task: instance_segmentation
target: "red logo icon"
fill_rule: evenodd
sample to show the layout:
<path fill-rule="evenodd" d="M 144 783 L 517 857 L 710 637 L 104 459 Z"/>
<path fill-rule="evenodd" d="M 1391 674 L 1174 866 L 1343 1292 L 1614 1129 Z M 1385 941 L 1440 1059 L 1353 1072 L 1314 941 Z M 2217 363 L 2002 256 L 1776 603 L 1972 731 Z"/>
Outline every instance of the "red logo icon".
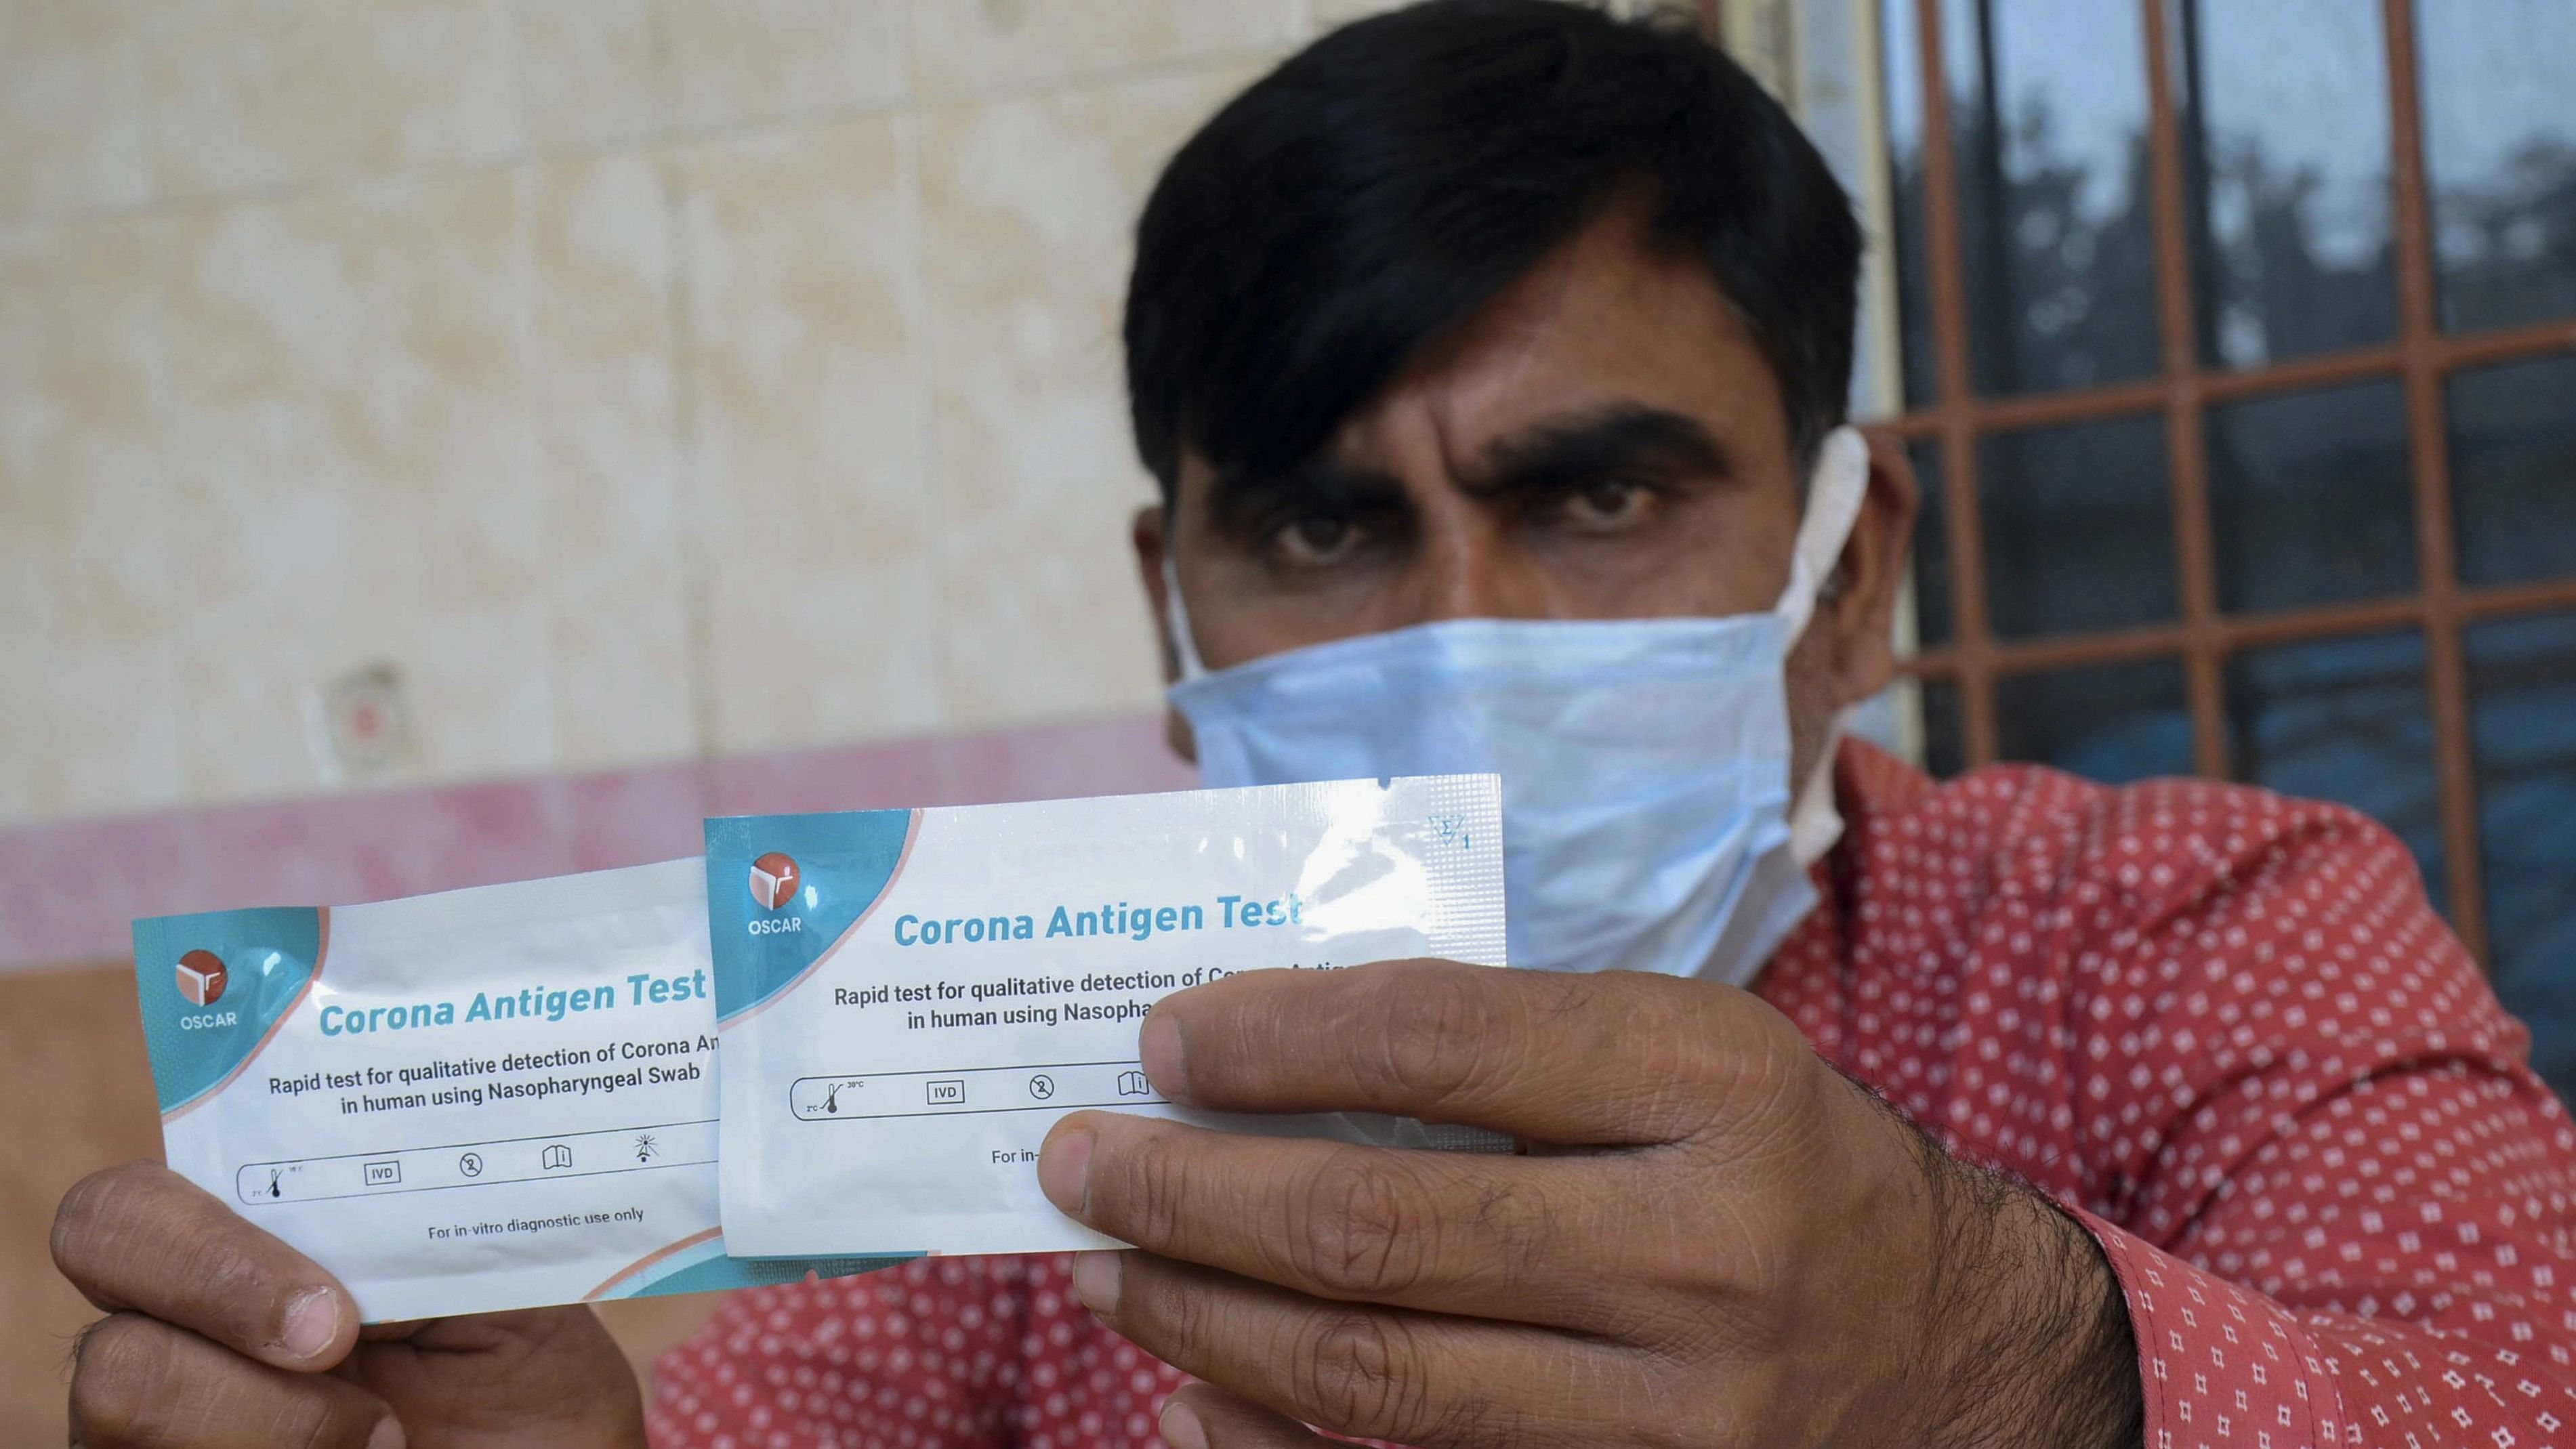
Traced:
<path fill-rule="evenodd" d="M 208 950 L 193 950 L 182 956 L 176 967 L 176 984 L 181 995 L 192 1005 L 202 1007 L 214 1005 L 224 993 L 228 979 L 227 969 L 221 959 Z"/>
<path fill-rule="evenodd" d="M 760 857 L 753 863 L 750 873 L 750 890 L 755 900 L 766 910 L 777 910 L 789 904 L 797 894 L 801 878 L 797 863 L 785 853 L 773 852 Z"/>

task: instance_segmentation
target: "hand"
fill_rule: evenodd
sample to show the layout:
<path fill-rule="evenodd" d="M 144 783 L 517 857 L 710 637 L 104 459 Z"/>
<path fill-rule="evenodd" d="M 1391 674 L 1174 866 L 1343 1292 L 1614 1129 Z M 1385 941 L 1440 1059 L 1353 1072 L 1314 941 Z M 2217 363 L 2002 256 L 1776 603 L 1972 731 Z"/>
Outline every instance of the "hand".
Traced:
<path fill-rule="evenodd" d="M 57 1266 L 107 1316 L 81 1338 L 71 1389 L 72 1440 L 88 1449 L 147 1444 L 162 1449 L 340 1449 L 429 1449 L 433 1446 L 641 1446 L 644 1442 L 638 1386 L 621 1353 L 587 1307 L 536 1310 L 360 1328 L 353 1298 L 328 1273 L 187 1181 L 157 1165 L 138 1163 L 97 1173 L 73 1187 L 60 1205 L 51 1240 Z"/>
<path fill-rule="evenodd" d="M 1074 1217 L 1143 1251 L 1086 1255 L 1076 1264 L 1076 1292 L 1112 1329 L 1208 1384 L 1176 1395 L 1162 1432 L 1179 1449 L 1319 1444 L 1298 1420 L 1341 1434 L 1419 1445 L 2136 1446 L 2140 1436 L 2138 1367 L 2116 1279 L 2083 1228 L 2028 1191 L 1957 1162 L 1819 1059 L 1790 1023 L 1746 992 L 1645 975 L 1557 976 L 1419 961 L 1331 971 L 1253 972 L 1165 998 L 1141 1026 L 1141 1055 L 1154 1086 L 1176 1103 L 1239 1112 L 1372 1111 L 1492 1128 L 1534 1144 L 1529 1156 L 1444 1154 L 1228 1133 L 1111 1112 L 1069 1114 L 1050 1135 L 1038 1169 L 1049 1198 Z"/>

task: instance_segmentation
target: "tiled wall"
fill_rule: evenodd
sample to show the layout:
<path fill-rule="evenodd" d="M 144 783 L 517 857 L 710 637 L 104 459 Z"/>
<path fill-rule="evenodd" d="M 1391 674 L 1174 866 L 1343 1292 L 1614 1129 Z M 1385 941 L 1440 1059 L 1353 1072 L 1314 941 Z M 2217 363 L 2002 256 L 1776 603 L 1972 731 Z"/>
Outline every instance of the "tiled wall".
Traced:
<path fill-rule="evenodd" d="M 343 783 L 314 715 L 325 682 L 380 661 L 402 673 L 409 741 L 366 785 L 520 776 L 1135 715 L 1152 709 L 1156 680 L 1124 543 L 1126 512 L 1149 493 L 1124 431 L 1115 329 L 1133 210 L 1168 149 L 1220 100 L 1319 27 L 1377 5 L 1315 0 L 0 0 L 0 825 L 311 793 Z"/>

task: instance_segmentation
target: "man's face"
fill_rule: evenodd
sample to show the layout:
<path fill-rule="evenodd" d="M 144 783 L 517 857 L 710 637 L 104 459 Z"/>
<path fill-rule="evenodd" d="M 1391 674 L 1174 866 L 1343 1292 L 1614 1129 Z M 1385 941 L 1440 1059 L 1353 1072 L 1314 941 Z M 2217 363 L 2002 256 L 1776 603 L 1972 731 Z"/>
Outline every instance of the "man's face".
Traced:
<path fill-rule="evenodd" d="M 1763 353 L 1702 263 L 1645 248 L 1634 211 L 1615 211 L 1577 236 L 1412 365 L 1348 422 L 1309 466 L 1280 479 L 1220 478 L 1201 455 L 1185 451 L 1173 513 L 1144 509 L 1134 532 L 1155 617 L 1164 620 L 1162 558 L 1173 547 L 1195 643 L 1212 670 L 1315 643 L 1449 618 L 1594 619 L 1735 615 L 1771 609 L 1784 589 L 1805 494 L 1776 379 Z M 1801 773 L 1817 753 L 1834 711 L 1883 687 L 1889 674 L 1888 628 L 1914 499 L 1900 464 L 1881 463 L 1834 589 L 1790 662 L 1792 719 Z M 1174 720 L 1175 743 L 1187 754 L 1186 726 Z"/>

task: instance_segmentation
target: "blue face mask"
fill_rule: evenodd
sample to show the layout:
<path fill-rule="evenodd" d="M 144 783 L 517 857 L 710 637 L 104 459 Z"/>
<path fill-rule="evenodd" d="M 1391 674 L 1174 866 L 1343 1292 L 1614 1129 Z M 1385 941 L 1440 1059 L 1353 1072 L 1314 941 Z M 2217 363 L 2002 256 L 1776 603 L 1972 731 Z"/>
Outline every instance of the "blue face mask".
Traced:
<path fill-rule="evenodd" d="M 1821 764 L 1793 830 L 1785 663 L 1855 522 L 1868 480 L 1867 450 L 1857 433 L 1841 429 L 1823 447 L 1784 596 L 1771 613 L 1731 617 L 1596 621 L 1466 619 L 1445 621 L 1288 651 L 1211 674 L 1200 666 L 1176 585 L 1166 589 L 1183 677 L 1169 697 L 1191 726 L 1206 785 L 1220 787 L 1448 772 L 1494 772 L 1502 776 L 1508 954 L 1512 965 L 1564 971 L 1642 970 L 1746 984 L 1817 901 L 1806 871 L 1838 833 Z"/>

